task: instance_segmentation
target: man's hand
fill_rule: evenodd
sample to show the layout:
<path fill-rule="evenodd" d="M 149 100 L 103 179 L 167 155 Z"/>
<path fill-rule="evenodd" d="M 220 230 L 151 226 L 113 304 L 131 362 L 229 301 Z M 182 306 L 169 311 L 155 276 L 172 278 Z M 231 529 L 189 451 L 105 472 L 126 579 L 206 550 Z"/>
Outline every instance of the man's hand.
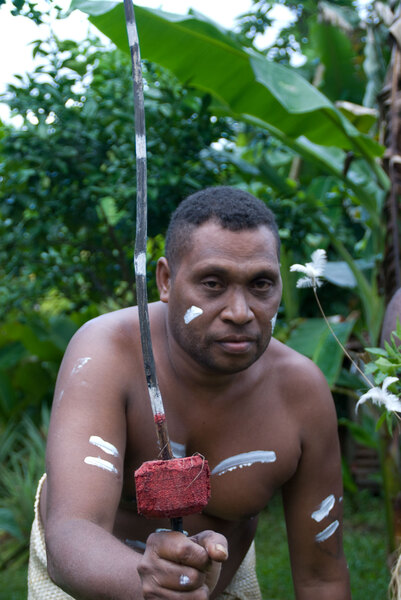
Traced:
<path fill-rule="evenodd" d="M 212 531 L 204 531 L 189 538 L 178 532 L 163 532 L 151 534 L 147 539 L 146 550 L 138 566 L 138 571 L 142 584 L 143 595 L 146 600 L 159 599 L 163 598 L 171 600 L 179 597 L 194 600 L 205 600 L 209 598 L 220 576 L 221 564 L 228 558 L 227 543 L 225 537 Z"/>

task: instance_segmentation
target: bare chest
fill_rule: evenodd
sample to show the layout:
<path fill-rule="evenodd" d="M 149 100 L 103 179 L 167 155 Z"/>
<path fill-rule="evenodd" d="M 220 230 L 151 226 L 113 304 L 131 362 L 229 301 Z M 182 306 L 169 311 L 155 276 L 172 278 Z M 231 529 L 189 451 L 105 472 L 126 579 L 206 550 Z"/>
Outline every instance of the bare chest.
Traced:
<path fill-rule="evenodd" d="M 226 414 L 218 410 L 205 412 L 193 410 L 190 419 L 171 410 L 168 416 L 168 426 L 173 451 L 176 456 L 189 456 L 198 453 L 207 459 L 211 475 L 211 499 L 204 513 L 211 517 L 233 522 L 255 517 L 267 504 L 272 496 L 295 473 L 300 456 L 300 437 L 295 423 L 284 410 L 277 408 L 269 412 L 256 410 L 254 403 L 249 402 L 246 410 L 233 410 Z M 157 459 L 159 453 L 155 431 L 150 410 L 143 410 L 141 416 L 141 428 L 137 423 L 140 414 L 134 409 L 128 416 L 128 431 L 135 429 L 135 435 L 128 435 L 125 464 L 124 497 L 135 498 L 134 472 L 144 461 Z"/>

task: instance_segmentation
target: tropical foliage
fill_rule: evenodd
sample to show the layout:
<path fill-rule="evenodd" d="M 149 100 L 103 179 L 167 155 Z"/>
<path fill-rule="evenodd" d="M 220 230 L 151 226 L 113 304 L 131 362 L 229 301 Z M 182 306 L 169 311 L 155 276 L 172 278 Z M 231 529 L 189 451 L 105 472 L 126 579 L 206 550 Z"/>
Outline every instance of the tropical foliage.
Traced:
<path fill-rule="evenodd" d="M 352 0 L 279 2 L 290 10 L 293 18 L 268 47 L 261 49 L 257 36 L 272 25 L 274 1 L 254 0 L 251 11 L 239 18 L 236 30 L 228 32 L 196 12 L 182 17 L 136 6 L 144 69 L 149 181 L 149 273 L 163 250 L 163 236 L 171 209 L 188 193 L 209 185 L 227 183 L 243 187 L 268 202 L 277 215 L 283 244 L 281 260 L 284 291 L 277 336 L 321 365 L 341 407 L 344 396 L 356 399 L 363 385 L 344 359 L 318 313 L 310 291 L 298 292 L 290 264 L 305 262 L 316 248 L 324 248 L 329 258 L 325 285 L 318 292 L 336 334 L 351 352 L 377 345 L 387 295 L 397 287 L 398 223 L 394 213 L 394 165 L 398 154 L 393 105 L 397 106 L 397 71 L 391 95 L 384 84 L 392 69 L 391 56 L 397 46 L 396 2 L 368 2 L 362 12 Z M 22 118 L 22 127 L 0 124 L 0 309 L 6 317 L 0 328 L 0 432 L 9 418 L 18 421 L 26 411 L 40 425 L 42 405 L 49 406 L 57 367 L 68 339 L 83 321 L 101 312 L 132 303 L 136 299 L 132 267 L 135 196 L 132 91 L 127 39 L 122 6 L 106 2 L 74 0 L 72 6 L 91 13 L 91 20 L 118 48 L 104 48 L 94 37 L 80 44 L 51 38 L 47 43 L 37 42 L 33 51 L 44 63 L 9 89 L 5 98 L 14 113 Z M 349 413 L 342 422 L 359 442 L 377 449 L 382 458 L 384 488 L 397 480 L 387 475 L 388 440 L 383 419 L 364 410 L 358 423 Z M 399 348 L 372 350 L 377 359 L 371 375 L 379 378 L 395 367 Z M 13 0 L 15 11 L 41 21 L 35 3 Z M 14 531 L 17 515 L 5 514 Z M 7 454 L 6 463 L 13 473 L 18 469 Z M 157 296 L 150 283 L 150 298 Z M 391 509 L 386 506 L 391 530 Z"/>

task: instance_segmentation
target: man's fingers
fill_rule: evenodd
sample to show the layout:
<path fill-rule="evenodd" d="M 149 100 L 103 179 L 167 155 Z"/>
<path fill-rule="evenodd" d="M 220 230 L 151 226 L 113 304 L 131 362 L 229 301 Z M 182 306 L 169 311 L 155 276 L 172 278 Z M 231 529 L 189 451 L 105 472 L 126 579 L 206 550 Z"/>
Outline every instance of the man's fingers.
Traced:
<path fill-rule="evenodd" d="M 228 544 L 226 538 L 222 535 L 213 531 L 206 530 L 196 535 L 191 538 L 192 539 L 205 549 L 210 559 L 217 562 L 224 562 L 228 557 Z"/>
<path fill-rule="evenodd" d="M 162 532 L 152 534 L 148 537 L 146 547 L 153 552 L 159 557 L 168 561 L 200 570 L 206 569 L 209 559 L 207 550 L 194 539 L 188 537 L 181 533 L 180 532 Z"/>

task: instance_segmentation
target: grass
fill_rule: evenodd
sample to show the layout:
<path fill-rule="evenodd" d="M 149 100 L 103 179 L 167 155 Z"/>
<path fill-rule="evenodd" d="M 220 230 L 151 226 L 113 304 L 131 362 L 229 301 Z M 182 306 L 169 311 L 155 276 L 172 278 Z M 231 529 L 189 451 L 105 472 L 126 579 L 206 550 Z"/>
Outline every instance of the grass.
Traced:
<path fill-rule="evenodd" d="M 386 535 L 383 503 L 381 498 L 374 497 L 368 493 L 359 493 L 354 499 L 345 497 L 344 545 L 350 571 L 353 600 L 363 600 L 370 599 L 385 600 L 387 596 L 387 588 L 389 581 L 389 575 L 386 565 Z M 261 515 L 256 539 L 257 557 L 257 570 L 264 600 L 294 600 L 292 585 L 284 520 L 280 500 L 277 496 Z M 6 571 L 0 572 L 0 600 L 26 600 L 26 566 L 16 569 L 10 568 Z"/>
<path fill-rule="evenodd" d="M 350 572 L 352 596 L 353 600 L 364 600 L 373 598 L 383 600 L 387 599 L 387 589 L 389 582 L 389 574 L 386 564 L 387 557 L 386 548 L 386 533 L 383 500 L 361 491 L 356 497 L 350 498 L 345 497 L 344 516 L 344 547 Z M 267 600 L 294 600 L 284 520 L 280 498 L 276 497 L 261 515 L 256 539 L 257 571 L 263 598 Z"/>

